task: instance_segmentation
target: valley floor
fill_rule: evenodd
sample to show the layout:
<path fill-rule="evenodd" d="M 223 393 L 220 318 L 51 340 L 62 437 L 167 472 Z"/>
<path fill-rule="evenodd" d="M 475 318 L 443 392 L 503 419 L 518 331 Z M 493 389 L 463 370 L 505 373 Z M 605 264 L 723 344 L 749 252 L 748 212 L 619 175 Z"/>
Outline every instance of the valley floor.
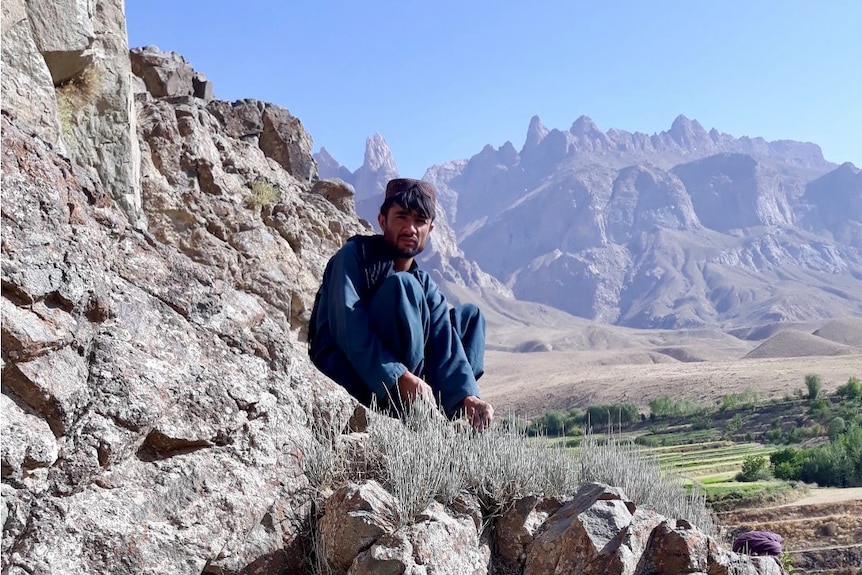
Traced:
<path fill-rule="evenodd" d="M 831 392 L 852 377 L 862 377 L 862 354 L 851 355 L 730 359 L 694 362 L 681 362 L 671 358 L 655 360 L 656 355 L 643 351 L 572 351 L 525 353 L 490 351 L 486 353 L 486 375 L 479 381 L 483 397 L 492 403 L 499 415 L 515 414 L 527 417 L 538 415 L 550 410 L 613 403 L 632 403 L 647 412 L 649 400 L 663 396 L 713 404 L 723 396 L 750 390 L 758 392 L 764 399 L 784 397 L 805 389 L 804 376 L 812 374 L 820 375 L 824 391 Z"/>

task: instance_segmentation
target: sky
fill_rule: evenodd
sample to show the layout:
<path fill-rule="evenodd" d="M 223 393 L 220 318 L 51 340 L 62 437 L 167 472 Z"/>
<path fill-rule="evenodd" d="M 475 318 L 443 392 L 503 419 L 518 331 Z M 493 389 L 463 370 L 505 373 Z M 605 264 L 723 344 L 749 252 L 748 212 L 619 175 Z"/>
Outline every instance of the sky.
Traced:
<path fill-rule="evenodd" d="M 548 129 L 567 130 L 580 115 L 590 116 L 600 128 L 652 134 L 668 129 L 678 114 L 730 135 L 806 141 L 818 144 L 829 162 L 862 164 L 862 1 L 856 0 L 320 0 L 206 0 L 125 0 L 130 47 L 150 45 L 178 53 L 213 83 L 215 98 L 231 101 L 248 97 L 283 106 L 299 119 L 313 140 L 315 153 L 322 147 L 352 172 L 362 165 L 366 139 L 379 132 L 387 141 L 401 176 L 421 178 L 428 167 L 475 155 L 487 144 L 498 147 L 508 141 L 521 150 L 531 118 L 537 114 Z"/>

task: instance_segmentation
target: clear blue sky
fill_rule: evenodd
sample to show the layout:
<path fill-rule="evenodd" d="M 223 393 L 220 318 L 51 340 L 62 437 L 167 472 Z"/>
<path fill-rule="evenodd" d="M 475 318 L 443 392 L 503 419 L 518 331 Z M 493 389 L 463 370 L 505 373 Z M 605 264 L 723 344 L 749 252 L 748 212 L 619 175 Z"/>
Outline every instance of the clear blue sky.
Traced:
<path fill-rule="evenodd" d="M 668 129 L 678 113 L 732 135 L 810 141 L 820 145 L 827 160 L 862 165 L 862 0 L 557 0 L 379 0 L 247 0 L 243 2 L 171 0 L 125 0 L 130 47 L 153 44 L 166 51 L 176 51 L 213 82 L 217 99 L 255 98 L 283 106 L 300 119 L 313 138 L 315 152 L 322 146 L 352 171 L 362 163 L 366 138 L 378 132 L 387 140 L 402 176 L 421 177 L 429 166 L 474 155 L 487 143 L 497 147 L 509 140 L 520 150 L 531 117 L 537 114 L 548 128 L 568 129 L 579 115 L 588 115 L 602 128 L 653 133 Z"/>

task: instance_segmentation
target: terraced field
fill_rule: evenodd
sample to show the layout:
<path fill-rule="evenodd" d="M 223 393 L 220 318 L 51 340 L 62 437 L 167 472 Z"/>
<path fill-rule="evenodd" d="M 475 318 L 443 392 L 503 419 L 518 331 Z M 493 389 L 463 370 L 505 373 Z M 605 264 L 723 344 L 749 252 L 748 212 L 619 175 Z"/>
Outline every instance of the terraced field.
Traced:
<path fill-rule="evenodd" d="M 711 441 L 703 443 L 644 449 L 646 453 L 656 457 L 665 470 L 679 474 L 706 493 L 714 508 L 728 507 L 732 510 L 716 512 L 716 520 L 724 528 L 729 539 L 740 533 L 753 530 L 766 530 L 776 532 L 784 538 L 783 546 L 793 561 L 795 575 L 827 574 L 832 575 L 862 573 L 862 501 L 859 497 L 859 489 L 814 490 L 831 492 L 836 501 L 810 503 L 785 501 L 798 496 L 805 491 L 778 480 L 739 482 L 734 480 L 747 456 L 766 456 L 778 448 L 754 443 L 735 443 L 728 441 Z M 842 491 L 847 494 L 846 500 L 840 497 Z M 732 500 L 733 505 L 721 505 Z"/>
<path fill-rule="evenodd" d="M 688 482 L 696 485 L 705 493 L 710 501 L 718 501 L 732 494 L 738 494 L 742 496 L 779 491 L 783 488 L 788 488 L 785 482 L 775 481 L 738 482 L 734 479 L 741 470 L 746 457 L 759 456 L 766 458 L 777 448 L 754 443 L 736 443 L 729 441 L 710 441 L 701 443 L 668 446 L 644 449 L 644 452 L 657 457 L 663 469 L 681 475 Z"/>

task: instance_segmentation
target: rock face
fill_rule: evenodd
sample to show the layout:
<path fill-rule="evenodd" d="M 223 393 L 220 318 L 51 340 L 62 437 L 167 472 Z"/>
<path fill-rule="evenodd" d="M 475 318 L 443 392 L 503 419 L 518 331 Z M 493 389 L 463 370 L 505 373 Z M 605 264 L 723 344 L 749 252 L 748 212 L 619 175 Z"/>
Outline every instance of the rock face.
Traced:
<path fill-rule="evenodd" d="M 351 190 L 340 182 L 310 182 L 316 178 L 308 134 L 284 109 L 253 101 L 231 104 L 188 95 L 159 97 L 141 94 L 137 103 L 143 159 L 143 208 L 150 229 L 131 226 L 127 213 L 96 171 L 58 154 L 43 124 L 33 128 L 4 98 L 2 155 L 3 283 L 2 305 L 3 391 L 3 517 L 2 564 L 8 573 L 251 573 L 301 570 L 307 557 L 300 534 L 309 512 L 308 483 L 299 466 L 297 446 L 316 420 L 346 421 L 353 406 L 344 392 L 316 372 L 307 361 L 301 335 L 325 260 L 349 236 L 363 231 L 350 207 Z M 118 119 L 110 112 L 92 122 L 107 124 Z M 256 128 L 234 136 L 244 121 Z M 97 8 L 102 18 L 111 12 L 107 5 Z"/>
<path fill-rule="evenodd" d="M 92 167 L 104 188 L 115 198 L 134 225 L 144 227 L 140 193 L 140 153 L 136 135 L 131 74 L 123 4 L 122 0 L 98 3 L 81 0 L 13 0 L 3 4 L 3 109 L 15 116 L 61 152 L 66 152 L 80 164 Z"/>
<path fill-rule="evenodd" d="M 340 241 L 330 229 L 352 224 L 321 196 L 307 194 L 308 204 L 297 197 L 275 206 L 266 224 L 260 213 L 243 207 L 243 190 L 225 190 L 218 207 L 226 217 L 223 226 L 243 224 L 220 239 L 207 231 L 205 214 L 199 221 L 184 220 L 182 208 L 151 212 L 159 234 L 175 233 L 173 245 L 129 226 L 124 215 L 97 181 L 3 118 L 3 413 L 3 493 L 5 512 L 3 562 L 11 572 L 50 573 L 105 573 L 105 558 L 123 558 L 112 573 L 166 572 L 201 573 L 207 568 L 236 573 L 252 564 L 275 570 L 301 562 L 298 533 L 308 501 L 304 478 L 292 453 L 318 412 L 349 413 L 349 399 L 308 366 L 289 319 L 298 317 L 302 299 L 297 290 L 319 269 L 323 255 L 300 257 L 280 233 L 299 204 L 310 226 L 294 229 L 296 246 Z M 294 267 L 265 267 L 271 258 L 289 256 Z M 169 212 L 181 230 L 165 225 L 159 217 Z M 147 200 L 166 203 L 173 197 L 167 193 Z M 258 268 L 243 262 L 258 257 Z"/>

